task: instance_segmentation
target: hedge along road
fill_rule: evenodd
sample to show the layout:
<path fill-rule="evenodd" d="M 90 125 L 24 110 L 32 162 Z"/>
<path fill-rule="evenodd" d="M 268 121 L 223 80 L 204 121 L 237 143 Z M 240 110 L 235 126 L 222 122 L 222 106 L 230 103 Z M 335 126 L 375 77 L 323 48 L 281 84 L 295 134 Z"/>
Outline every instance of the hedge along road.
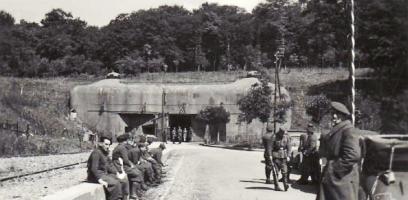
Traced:
<path fill-rule="evenodd" d="M 172 150 L 167 161 L 168 166 L 164 169 L 167 171 L 163 184 L 153 189 L 147 191 L 144 197 L 147 200 L 180 200 L 184 199 L 199 200 L 235 200 L 239 199 L 246 200 L 250 199 L 267 200 L 274 198 L 282 200 L 291 200 L 297 198 L 304 200 L 314 200 L 316 197 L 315 192 L 318 187 L 310 185 L 301 186 L 294 183 L 299 177 L 299 175 L 292 175 L 291 179 L 293 183 L 288 192 L 275 191 L 273 185 L 269 184 L 265 184 L 264 165 L 259 161 L 263 160 L 263 153 L 258 151 L 244 151 L 207 147 L 192 143 L 185 143 L 181 144 L 167 144 Z"/>

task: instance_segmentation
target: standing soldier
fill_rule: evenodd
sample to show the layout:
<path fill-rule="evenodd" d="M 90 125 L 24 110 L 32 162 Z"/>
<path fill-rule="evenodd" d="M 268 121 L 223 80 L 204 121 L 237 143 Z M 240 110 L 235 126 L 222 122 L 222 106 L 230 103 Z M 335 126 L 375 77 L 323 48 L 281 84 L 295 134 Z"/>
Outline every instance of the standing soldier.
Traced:
<path fill-rule="evenodd" d="M 183 141 L 186 142 L 187 142 L 187 137 L 188 131 L 187 133 L 187 128 L 184 128 L 183 131 Z"/>
<path fill-rule="evenodd" d="M 300 171 L 303 171 L 304 165 L 304 158 L 303 153 L 307 139 L 308 134 L 306 133 L 304 133 L 300 135 L 298 151 L 300 153 L 299 156 L 300 158 L 299 163 L 299 167 Z"/>
<path fill-rule="evenodd" d="M 317 146 L 318 137 L 314 134 L 313 124 L 309 124 L 307 130 L 307 139 L 305 143 L 301 152 L 302 152 L 304 160 L 303 161 L 301 172 L 301 178 L 296 182 L 299 184 L 307 184 L 308 182 L 308 177 L 311 176 L 313 185 L 314 184 L 318 184 L 319 177 L 320 173 L 320 168 L 318 151 Z"/>
<path fill-rule="evenodd" d="M 175 141 L 177 137 L 177 133 L 176 128 L 175 126 L 172 131 L 172 136 L 171 134 L 173 144 L 175 144 Z"/>
<path fill-rule="evenodd" d="M 279 172 L 281 170 L 284 187 L 284 190 L 287 191 L 289 187 L 288 182 L 288 166 L 289 156 L 291 152 L 291 140 L 286 130 L 286 128 L 282 127 L 281 127 L 277 133 L 272 136 L 272 153 L 273 161 L 278 168 Z"/>
<path fill-rule="evenodd" d="M 321 141 L 325 148 L 323 153 L 327 160 L 327 163 L 323 169 L 319 192 L 317 198 L 319 200 L 344 200 L 342 199 L 354 200 L 358 200 L 359 178 L 359 163 L 361 159 L 361 148 L 359 142 L 359 137 L 356 133 L 356 131 L 349 119 L 350 113 L 344 105 L 338 102 L 331 102 L 331 109 L 332 121 L 334 126 L 331 131 L 322 138 Z"/>
<path fill-rule="evenodd" d="M 182 142 L 183 136 L 183 132 L 180 126 L 179 125 L 177 132 L 177 134 L 178 138 L 177 136 L 179 144 Z"/>
<path fill-rule="evenodd" d="M 273 128 L 268 125 L 266 129 L 267 132 L 266 133 L 263 137 L 262 135 L 262 141 L 264 148 L 265 169 L 266 180 L 266 184 L 270 184 L 272 183 L 270 179 L 271 171 L 273 174 L 274 186 L 276 191 L 282 191 L 282 190 L 279 186 L 278 182 L 276 169 L 273 162 L 272 161 L 272 142 L 273 132 L 272 134 Z"/>

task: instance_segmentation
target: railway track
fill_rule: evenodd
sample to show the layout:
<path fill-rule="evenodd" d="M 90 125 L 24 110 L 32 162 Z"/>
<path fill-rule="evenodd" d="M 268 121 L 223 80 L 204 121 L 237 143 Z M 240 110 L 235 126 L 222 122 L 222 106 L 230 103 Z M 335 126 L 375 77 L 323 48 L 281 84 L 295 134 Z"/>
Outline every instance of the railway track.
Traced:
<path fill-rule="evenodd" d="M 20 178 L 25 177 L 42 173 L 49 172 L 51 171 L 60 169 L 74 166 L 86 163 L 88 161 L 84 161 L 80 162 L 71 164 L 63 165 L 62 166 L 54 167 L 48 169 L 32 172 L 23 174 L 12 176 L 7 177 L 3 178 L 0 179 L 0 182 L 10 181 L 11 180 Z"/>

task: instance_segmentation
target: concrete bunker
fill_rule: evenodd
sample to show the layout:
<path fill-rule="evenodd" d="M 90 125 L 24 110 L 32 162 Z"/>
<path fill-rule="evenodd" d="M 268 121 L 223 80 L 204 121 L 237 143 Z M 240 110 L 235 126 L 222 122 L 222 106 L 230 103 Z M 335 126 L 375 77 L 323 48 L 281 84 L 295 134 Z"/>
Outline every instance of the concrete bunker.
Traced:
<path fill-rule="evenodd" d="M 263 133 L 264 128 L 264 124 L 256 120 L 249 124 L 237 121 L 240 113 L 237 103 L 239 99 L 245 95 L 252 85 L 259 82 L 257 78 L 245 78 L 233 82 L 222 84 L 168 84 L 146 83 L 136 83 L 124 80 L 116 79 L 106 79 L 87 85 L 82 85 L 74 87 L 71 91 L 71 107 L 77 111 L 77 117 L 85 124 L 105 135 L 111 136 L 113 138 L 125 132 L 135 131 L 154 135 L 161 139 L 163 133 L 168 134 L 173 127 L 191 128 L 194 141 L 205 139 L 203 137 L 215 138 L 219 141 L 228 141 L 237 138 L 242 138 L 249 137 L 260 138 Z M 218 106 L 222 103 L 226 110 L 230 113 L 230 121 L 226 124 L 207 126 L 194 118 L 200 111 L 208 106 Z M 289 109 L 286 114 L 286 120 L 285 125 L 290 129 L 291 119 L 291 112 Z M 290 100 L 289 92 L 281 86 L 281 94 L 288 100 Z M 215 128 L 219 130 L 219 135 L 209 135 L 210 130 Z M 274 89 L 274 85 L 270 84 L 270 88 Z"/>

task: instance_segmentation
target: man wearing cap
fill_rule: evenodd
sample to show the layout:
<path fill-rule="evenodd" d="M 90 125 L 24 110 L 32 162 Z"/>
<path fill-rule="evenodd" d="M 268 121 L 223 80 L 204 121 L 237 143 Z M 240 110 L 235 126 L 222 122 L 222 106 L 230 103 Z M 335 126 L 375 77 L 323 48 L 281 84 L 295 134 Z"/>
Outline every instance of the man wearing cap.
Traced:
<path fill-rule="evenodd" d="M 349 121 L 350 113 L 344 105 L 338 102 L 331 102 L 331 111 L 332 121 L 334 126 L 330 132 L 320 139 L 325 148 L 324 156 L 327 158 L 327 163 L 323 170 L 320 188 L 317 198 L 319 200 L 341 200 L 345 199 L 350 200 L 358 199 L 359 179 L 359 164 L 361 157 L 361 148 L 359 142 L 359 137 L 350 120 Z"/>
<path fill-rule="evenodd" d="M 308 182 L 308 177 L 311 176 L 312 182 L 313 184 L 317 184 L 319 179 L 320 170 L 319 157 L 317 147 L 317 143 L 318 139 L 316 135 L 314 133 L 314 129 L 313 124 L 309 124 L 307 128 L 307 134 L 306 138 L 307 138 L 302 149 L 303 159 L 301 174 L 301 178 L 296 182 L 299 184 L 307 184 Z"/>
<path fill-rule="evenodd" d="M 107 200 L 115 200 L 122 199 L 123 196 L 122 191 L 122 185 L 120 179 L 124 178 L 116 169 L 111 163 L 108 157 L 109 152 L 109 148 L 111 144 L 111 139 L 104 137 L 100 137 L 99 140 L 98 146 L 91 154 L 88 160 L 87 165 L 88 170 L 87 171 L 87 180 L 92 183 L 98 183 L 102 185 L 106 189 L 107 195 Z"/>
<path fill-rule="evenodd" d="M 137 194 L 136 195 L 137 190 L 143 182 L 143 175 L 141 171 L 135 167 L 135 164 L 130 161 L 129 156 L 129 151 L 131 147 L 128 143 L 129 138 L 130 140 L 130 135 L 126 133 L 117 137 L 118 145 L 113 151 L 112 155 L 112 159 L 115 166 L 117 170 L 128 175 L 128 179 L 130 183 L 131 187 L 129 192 L 129 188 L 124 189 L 123 192 L 125 194 L 129 194 L 130 192 L 130 198 L 133 199 L 138 199 Z"/>
<path fill-rule="evenodd" d="M 270 177 L 272 171 L 272 173 L 274 182 L 274 186 L 276 191 L 282 191 L 282 190 L 279 186 L 278 182 L 277 173 L 275 169 L 274 163 L 272 161 L 272 141 L 273 131 L 273 127 L 268 124 L 266 130 L 266 134 L 262 136 L 262 141 L 264 148 L 265 169 L 266 180 L 266 184 L 270 184 L 272 183 Z"/>
<path fill-rule="evenodd" d="M 283 127 L 280 127 L 278 132 L 272 136 L 272 153 L 273 161 L 278 168 L 279 171 L 281 171 L 284 186 L 284 190 L 287 191 L 289 187 L 288 182 L 289 182 L 288 177 L 288 165 L 289 157 L 291 153 L 291 139 L 287 132 L 286 128 L 282 126 Z"/>

